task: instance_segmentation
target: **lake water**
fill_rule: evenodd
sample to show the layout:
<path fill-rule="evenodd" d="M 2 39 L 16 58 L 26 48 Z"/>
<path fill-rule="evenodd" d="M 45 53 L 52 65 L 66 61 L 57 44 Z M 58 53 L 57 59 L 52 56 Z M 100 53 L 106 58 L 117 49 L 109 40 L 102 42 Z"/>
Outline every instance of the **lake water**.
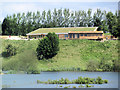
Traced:
<path fill-rule="evenodd" d="M 37 80 L 43 81 L 47 81 L 49 79 L 54 80 L 58 79 L 57 80 L 63 77 L 64 78 L 68 78 L 70 80 L 76 79 L 80 76 L 84 77 L 97 78 L 99 76 L 103 78 L 101 79 L 107 79 L 109 81 L 108 84 L 94 84 L 94 88 L 118 88 L 118 73 L 116 72 L 41 72 L 41 74 L 8 74 L 2 75 L 2 85 L 9 88 L 60 88 L 58 84 L 37 84 Z M 70 85 L 71 87 L 74 86 L 78 87 L 80 85 L 78 84 L 68 84 L 64 85 L 63 83 L 63 87 L 68 86 Z M 85 86 L 84 83 L 83 85 Z"/>

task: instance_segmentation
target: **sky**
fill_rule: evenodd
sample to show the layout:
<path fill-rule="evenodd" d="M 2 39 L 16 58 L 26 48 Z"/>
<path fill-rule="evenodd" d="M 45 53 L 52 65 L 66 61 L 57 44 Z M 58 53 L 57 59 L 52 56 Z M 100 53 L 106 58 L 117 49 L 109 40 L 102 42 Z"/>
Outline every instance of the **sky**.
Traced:
<path fill-rule="evenodd" d="M 38 11 L 42 12 L 44 10 L 50 10 L 48 9 L 53 10 L 54 8 L 58 9 L 63 8 L 61 9 L 68 8 L 72 11 L 79 10 L 85 10 L 85 11 L 89 9 L 90 7 L 94 13 L 97 9 L 98 8 L 102 10 L 110 11 L 114 13 L 117 9 L 118 11 L 118 1 L 120 0 L 28 0 L 30 1 L 26 0 L 0 0 L 0 21 L 4 21 L 3 20 L 7 15 L 11 15 L 15 13 L 16 13 L 16 14 L 20 12 L 21 13 L 25 12 L 25 13 L 29 11 L 35 12 Z"/>

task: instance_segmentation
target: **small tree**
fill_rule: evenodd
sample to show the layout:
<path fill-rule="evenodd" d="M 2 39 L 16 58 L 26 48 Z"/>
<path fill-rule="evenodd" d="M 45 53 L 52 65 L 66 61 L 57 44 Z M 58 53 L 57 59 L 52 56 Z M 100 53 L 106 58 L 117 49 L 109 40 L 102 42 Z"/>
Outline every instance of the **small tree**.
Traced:
<path fill-rule="evenodd" d="M 43 58 L 47 59 L 51 58 L 55 56 L 59 50 L 59 39 L 55 33 L 48 33 L 46 37 L 44 39 L 40 40 L 38 46 L 36 50 L 37 52 L 37 56 L 39 60 L 43 59 Z"/>
<path fill-rule="evenodd" d="M 13 56 L 17 54 L 17 50 L 15 46 L 13 46 L 10 44 L 9 43 L 6 47 L 5 52 L 2 53 L 2 56 L 5 57 Z"/>

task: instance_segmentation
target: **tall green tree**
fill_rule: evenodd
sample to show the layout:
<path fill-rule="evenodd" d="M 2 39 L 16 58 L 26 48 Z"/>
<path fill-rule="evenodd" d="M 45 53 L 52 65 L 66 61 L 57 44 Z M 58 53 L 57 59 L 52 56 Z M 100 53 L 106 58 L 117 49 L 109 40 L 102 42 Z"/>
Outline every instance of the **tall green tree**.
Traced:
<path fill-rule="evenodd" d="M 64 19 L 62 15 L 62 9 L 58 9 L 57 14 L 58 12 L 57 17 L 57 25 L 58 27 L 62 27 L 63 25 L 63 21 Z"/>
<path fill-rule="evenodd" d="M 32 12 L 27 12 L 26 16 L 27 20 L 26 29 L 27 27 L 27 33 L 32 31 Z"/>
<path fill-rule="evenodd" d="M 76 10 L 75 13 L 75 24 L 78 28 L 80 25 L 81 15 L 81 11 L 79 9 L 78 13 Z"/>
<path fill-rule="evenodd" d="M 93 18 L 93 22 L 95 27 L 100 26 L 102 23 L 103 12 L 99 9 L 96 10 L 98 11 L 94 13 Z"/>
<path fill-rule="evenodd" d="M 75 23 L 74 19 L 75 21 L 74 11 L 72 11 L 70 15 L 69 25 L 70 27 L 74 27 Z"/>
<path fill-rule="evenodd" d="M 37 29 L 41 27 L 41 16 L 39 11 L 37 11 L 36 18 L 36 23 L 35 28 Z"/>
<path fill-rule="evenodd" d="M 48 33 L 46 37 L 44 39 L 40 40 L 39 39 L 39 43 L 38 46 L 36 50 L 38 59 L 40 60 L 45 58 L 46 59 L 52 58 L 53 57 L 58 53 L 59 49 L 59 39 L 55 33 Z"/>
<path fill-rule="evenodd" d="M 90 27 L 93 25 L 92 21 L 93 23 L 92 19 L 93 20 L 91 15 L 92 13 L 92 9 L 88 9 L 87 14 L 87 26 Z"/>
<path fill-rule="evenodd" d="M 46 28 L 46 23 L 47 25 L 46 18 L 46 12 L 45 9 L 42 13 L 42 18 L 41 16 L 42 20 L 42 29 L 43 27 Z"/>
<path fill-rule="evenodd" d="M 48 10 L 47 15 L 47 26 L 48 28 L 52 27 L 52 19 L 51 14 L 51 10 Z"/>
<path fill-rule="evenodd" d="M 57 25 L 57 13 L 58 15 L 56 8 L 55 8 L 53 12 L 52 18 L 53 22 L 52 20 L 53 26 L 54 27 L 58 26 Z"/>
<path fill-rule="evenodd" d="M 66 7 L 63 11 L 64 17 L 63 25 L 64 24 L 63 26 L 65 27 L 68 27 L 69 23 L 69 18 L 70 14 L 69 9 L 66 9 Z"/>

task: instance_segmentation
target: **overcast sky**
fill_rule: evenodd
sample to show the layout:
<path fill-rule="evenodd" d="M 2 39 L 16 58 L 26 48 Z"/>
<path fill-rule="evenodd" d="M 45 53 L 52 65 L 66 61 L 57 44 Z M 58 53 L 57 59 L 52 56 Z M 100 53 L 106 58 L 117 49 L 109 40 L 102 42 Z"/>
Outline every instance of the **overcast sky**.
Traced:
<path fill-rule="evenodd" d="M 102 10 L 111 11 L 114 13 L 117 9 L 118 11 L 118 1 L 120 0 L 28 0 L 30 1 L 26 0 L 0 0 L 0 21 L 1 21 L 8 15 L 12 15 L 14 13 L 23 12 L 27 13 L 26 12 L 30 11 L 34 12 L 38 11 L 42 12 L 44 10 L 49 10 L 47 9 L 53 10 L 55 8 L 59 9 L 60 8 L 69 8 L 69 9 L 74 11 L 75 10 L 88 10 L 90 7 L 93 11 L 94 13 L 96 9 L 99 8 Z"/>

